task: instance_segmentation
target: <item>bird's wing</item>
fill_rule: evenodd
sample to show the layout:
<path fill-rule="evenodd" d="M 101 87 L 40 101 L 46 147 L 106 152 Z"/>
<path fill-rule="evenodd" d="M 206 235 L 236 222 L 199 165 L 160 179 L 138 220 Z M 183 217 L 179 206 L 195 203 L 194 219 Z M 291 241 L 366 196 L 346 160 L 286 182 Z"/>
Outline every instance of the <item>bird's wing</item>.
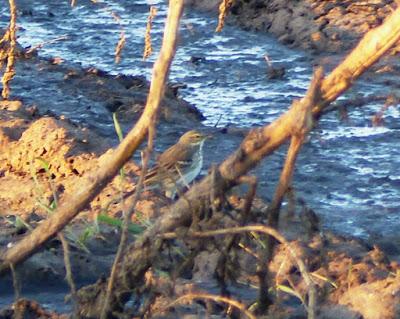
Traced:
<path fill-rule="evenodd" d="M 186 147 L 178 143 L 174 145 L 169 148 L 163 153 L 162 153 L 157 162 L 158 165 L 163 167 L 168 168 L 174 165 L 174 163 L 183 162 L 187 160 L 192 158 L 192 151 L 193 151 L 191 147 Z"/>
<path fill-rule="evenodd" d="M 192 151 L 184 147 L 179 144 L 175 144 L 168 149 L 163 153 L 160 156 L 155 166 L 150 169 L 146 175 L 145 180 L 146 184 L 150 183 L 157 180 L 168 177 L 168 172 L 172 174 L 171 170 L 174 170 L 174 167 L 178 164 L 191 164 L 192 158 L 192 154 L 188 154 L 188 151 Z"/>

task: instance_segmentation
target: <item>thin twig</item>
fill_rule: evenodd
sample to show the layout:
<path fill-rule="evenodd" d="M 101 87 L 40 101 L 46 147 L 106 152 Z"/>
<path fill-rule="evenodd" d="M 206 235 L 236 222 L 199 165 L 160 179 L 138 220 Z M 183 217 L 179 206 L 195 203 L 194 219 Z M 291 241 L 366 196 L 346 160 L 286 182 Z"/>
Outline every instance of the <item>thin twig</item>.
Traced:
<path fill-rule="evenodd" d="M 129 225 L 131 221 L 133 214 L 144 184 L 145 178 L 147 173 L 148 165 L 154 145 L 155 127 L 156 122 L 157 114 L 155 114 L 149 119 L 148 138 L 148 144 L 143 156 L 142 164 L 142 168 L 138 183 L 135 188 L 135 193 L 131 204 L 128 210 L 124 215 L 124 218 L 119 246 L 115 257 L 110 276 L 107 287 L 106 295 L 103 307 L 100 318 L 104 319 L 108 318 L 109 312 L 109 308 L 111 297 L 119 263 L 121 262 L 125 248 L 126 247 L 129 234 Z"/>
<path fill-rule="evenodd" d="M 56 38 L 46 41 L 40 43 L 28 49 L 28 50 L 24 53 L 29 54 L 37 50 L 42 48 L 43 47 L 48 44 L 52 44 L 62 40 L 66 40 L 70 38 L 69 37 L 66 33 L 65 35 L 60 36 Z"/>
<path fill-rule="evenodd" d="M 293 218 L 296 208 L 296 194 L 293 185 L 289 185 L 285 195 L 286 195 L 288 205 L 287 206 L 288 218 Z"/>
<path fill-rule="evenodd" d="M 256 317 L 248 310 L 247 310 L 245 305 L 233 299 L 217 295 L 215 295 L 204 293 L 189 293 L 184 295 L 183 295 L 178 298 L 163 309 L 159 312 L 165 312 L 167 309 L 172 307 L 182 302 L 187 301 L 193 301 L 194 299 L 198 299 L 211 300 L 217 302 L 222 302 L 227 304 L 232 307 L 236 308 L 239 310 L 249 318 L 252 319 L 256 319 Z"/>
<path fill-rule="evenodd" d="M 74 283 L 72 268 L 70 260 L 70 251 L 68 242 L 63 232 L 59 232 L 58 234 L 58 238 L 59 238 L 62 244 L 63 251 L 63 255 L 66 272 L 65 278 L 70 288 L 71 292 L 71 298 L 73 306 L 73 316 L 76 316 L 77 304 L 77 292 L 75 282 Z"/>
<path fill-rule="evenodd" d="M 71 292 L 71 297 L 73 308 L 73 317 L 77 317 L 77 291 L 75 283 L 73 277 L 72 266 L 70 260 L 70 253 L 69 244 L 63 232 L 64 231 L 60 231 L 57 236 L 61 242 L 63 250 L 63 256 L 66 273 L 65 278 L 70 288 Z M 48 175 L 50 188 L 53 196 L 53 200 L 56 208 L 58 206 L 58 200 L 57 191 L 55 186 L 51 179 L 51 174 L 47 167 L 46 171 Z"/>
<path fill-rule="evenodd" d="M 256 194 L 257 186 L 257 178 L 256 176 L 244 175 L 246 176 L 241 176 L 238 181 L 242 184 L 248 184 L 249 188 L 249 189 L 246 195 L 243 210 L 241 221 L 241 226 L 245 224 L 248 220 L 250 214 L 251 208 L 254 198 Z"/>
<path fill-rule="evenodd" d="M 216 181 L 217 167 L 214 163 L 211 167 L 211 171 L 210 173 L 212 186 L 210 192 L 210 199 L 213 216 L 217 216 L 216 215 L 218 211 L 217 205 L 216 186 L 217 188 L 215 181 Z"/>
<path fill-rule="evenodd" d="M 21 296 L 21 287 L 18 275 L 18 272 L 12 263 L 10 266 L 10 267 L 12 275 L 13 285 L 14 291 L 14 295 L 15 301 L 19 300 Z"/>

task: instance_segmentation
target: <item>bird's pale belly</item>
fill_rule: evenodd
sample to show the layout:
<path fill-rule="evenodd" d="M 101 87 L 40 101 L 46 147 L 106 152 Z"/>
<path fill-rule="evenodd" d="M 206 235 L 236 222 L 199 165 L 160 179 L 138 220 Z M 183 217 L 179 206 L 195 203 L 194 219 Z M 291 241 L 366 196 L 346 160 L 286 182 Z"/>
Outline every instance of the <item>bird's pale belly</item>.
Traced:
<path fill-rule="evenodd" d="M 164 184 L 164 187 L 166 191 L 166 196 L 170 198 L 174 198 L 177 191 L 177 190 L 181 190 L 185 188 L 185 187 L 189 187 L 189 185 L 200 173 L 202 166 L 203 162 L 203 158 L 201 154 L 198 158 L 194 158 L 193 163 L 190 169 L 184 174 L 180 171 L 181 176 L 179 179 L 172 183 L 169 180 L 168 185 Z"/>
<path fill-rule="evenodd" d="M 177 183 L 181 186 L 186 186 L 192 182 L 200 173 L 202 166 L 202 161 L 203 163 L 202 157 L 197 161 L 194 164 L 191 170 L 185 175 L 180 178 Z"/>

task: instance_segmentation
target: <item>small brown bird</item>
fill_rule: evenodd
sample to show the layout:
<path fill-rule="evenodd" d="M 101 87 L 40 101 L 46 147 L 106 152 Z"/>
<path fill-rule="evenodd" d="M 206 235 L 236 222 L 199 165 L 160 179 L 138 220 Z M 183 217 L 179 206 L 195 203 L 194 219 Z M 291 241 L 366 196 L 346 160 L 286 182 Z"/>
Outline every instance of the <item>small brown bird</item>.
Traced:
<path fill-rule="evenodd" d="M 201 170 L 203 163 L 203 146 L 204 142 L 209 136 L 201 133 L 195 130 L 191 130 L 182 135 L 176 144 L 167 149 L 164 153 L 161 154 L 156 164 L 146 175 L 144 185 L 147 189 L 153 189 L 159 187 L 164 190 L 167 197 L 174 198 L 177 191 L 187 186 L 197 177 Z"/>

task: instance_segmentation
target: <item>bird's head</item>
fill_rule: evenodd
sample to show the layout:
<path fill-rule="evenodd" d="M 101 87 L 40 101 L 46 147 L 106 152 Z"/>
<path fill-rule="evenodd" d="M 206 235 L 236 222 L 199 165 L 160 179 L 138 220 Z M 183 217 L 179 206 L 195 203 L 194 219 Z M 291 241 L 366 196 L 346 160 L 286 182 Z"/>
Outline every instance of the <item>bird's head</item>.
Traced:
<path fill-rule="evenodd" d="M 209 138 L 209 136 L 195 130 L 191 130 L 182 135 L 179 140 L 180 143 L 196 145 L 202 143 L 205 139 Z"/>

